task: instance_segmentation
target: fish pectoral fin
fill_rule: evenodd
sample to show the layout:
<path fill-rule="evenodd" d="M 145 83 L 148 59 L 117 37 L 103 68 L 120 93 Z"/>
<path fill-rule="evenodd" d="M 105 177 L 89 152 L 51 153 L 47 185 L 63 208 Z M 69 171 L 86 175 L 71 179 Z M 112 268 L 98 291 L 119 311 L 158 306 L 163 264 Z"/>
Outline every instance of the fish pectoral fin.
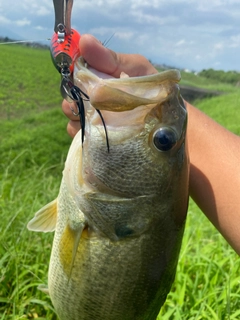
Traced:
<path fill-rule="evenodd" d="M 44 284 L 40 284 L 37 288 L 39 290 L 48 295 L 50 295 L 49 292 L 48 286 Z"/>
<path fill-rule="evenodd" d="M 55 230 L 57 219 L 57 199 L 54 200 L 39 210 L 35 215 L 33 219 L 28 222 L 27 228 L 32 231 L 41 232 L 51 232 Z"/>
<path fill-rule="evenodd" d="M 74 235 L 75 233 L 74 239 L 72 253 L 72 259 L 70 269 L 70 275 L 69 280 L 71 277 L 72 271 L 74 264 L 78 248 L 79 244 L 83 229 L 84 229 L 85 225 L 81 225 L 77 230 L 74 230 Z"/>
<path fill-rule="evenodd" d="M 60 259 L 64 270 L 68 278 L 68 280 L 70 280 L 76 257 L 78 249 L 78 248 L 82 234 L 83 231 L 86 226 L 86 222 L 79 222 L 78 224 L 73 227 L 70 225 L 68 223 L 62 235 L 60 242 Z"/>

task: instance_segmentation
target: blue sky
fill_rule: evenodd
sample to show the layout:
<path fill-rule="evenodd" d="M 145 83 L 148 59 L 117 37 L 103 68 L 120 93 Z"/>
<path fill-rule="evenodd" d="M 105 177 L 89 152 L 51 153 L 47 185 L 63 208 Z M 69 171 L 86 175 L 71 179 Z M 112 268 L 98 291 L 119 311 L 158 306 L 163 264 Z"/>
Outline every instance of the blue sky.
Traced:
<path fill-rule="evenodd" d="M 153 62 L 196 71 L 209 68 L 240 71 L 240 5 L 239 0 L 184 0 L 130 0 L 126 1 L 120 0 L 74 0 L 72 16 L 72 27 L 76 29 L 81 33 L 91 33 L 103 42 L 113 36 L 108 44 L 111 49 L 120 52 L 142 54 Z M 22 0 L 18 2 L 14 0 L 0 0 L 0 36 L 7 36 L 11 38 L 24 40 L 29 39 L 38 41 L 50 38 L 53 33 L 54 17 L 53 4 L 51 0 Z M 47 39 L 44 43 L 48 43 Z"/>

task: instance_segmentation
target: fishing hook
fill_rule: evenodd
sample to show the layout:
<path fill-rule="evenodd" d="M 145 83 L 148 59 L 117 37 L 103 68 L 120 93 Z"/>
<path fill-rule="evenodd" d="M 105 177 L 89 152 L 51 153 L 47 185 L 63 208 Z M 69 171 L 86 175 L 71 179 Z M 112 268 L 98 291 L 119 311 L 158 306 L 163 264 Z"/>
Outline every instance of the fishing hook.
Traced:
<path fill-rule="evenodd" d="M 82 130 L 82 135 L 81 137 L 82 141 L 82 145 L 84 141 L 85 131 L 85 114 L 84 101 L 88 101 L 90 100 L 88 95 L 78 87 L 74 85 L 71 81 L 68 80 L 67 83 L 69 88 L 69 92 L 63 83 L 62 85 L 68 96 L 68 97 L 76 103 L 78 111 L 78 113 L 77 113 L 71 108 L 72 113 L 76 116 L 80 116 L 80 123 Z M 105 122 L 103 117 L 99 109 L 96 109 L 97 112 L 101 119 L 103 125 L 106 138 L 107 149 L 109 154 L 110 148 L 108 134 Z"/>

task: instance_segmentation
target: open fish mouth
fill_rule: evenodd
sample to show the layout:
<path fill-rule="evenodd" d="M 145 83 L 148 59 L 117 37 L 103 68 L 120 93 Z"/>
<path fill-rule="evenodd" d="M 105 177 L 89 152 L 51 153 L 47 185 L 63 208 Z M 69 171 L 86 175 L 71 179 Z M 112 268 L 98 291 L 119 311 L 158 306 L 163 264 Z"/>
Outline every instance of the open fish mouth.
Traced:
<path fill-rule="evenodd" d="M 100 72 L 88 66 L 81 56 L 75 63 L 74 80 L 76 85 L 87 95 L 89 99 L 84 101 L 84 105 L 86 117 L 86 129 L 83 130 L 86 137 L 91 130 L 92 125 L 104 128 L 104 132 L 108 153 L 110 150 L 110 144 L 108 136 L 108 131 L 112 128 L 119 131 L 119 137 L 127 132 L 131 135 L 131 131 L 135 128 L 142 131 L 146 116 L 155 106 L 163 103 L 168 100 L 170 96 L 176 93 L 175 86 L 172 84 L 177 84 L 181 78 L 180 72 L 174 69 L 151 75 L 136 77 L 130 77 L 126 74 L 122 72 L 119 79 Z M 127 129 L 130 125 L 132 130 Z"/>
<path fill-rule="evenodd" d="M 131 110 L 143 105 L 150 105 L 156 103 L 161 103 L 166 100 L 171 92 L 171 84 L 180 82 L 181 77 L 180 72 L 174 69 L 151 75 L 136 77 L 130 77 L 126 74 L 122 72 L 119 78 L 114 78 L 105 74 L 88 67 L 82 57 L 76 61 L 75 65 L 74 78 L 76 85 L 88 95 L 92 106 L 96 109 L 101 110 L 105 110 L 117 112 Z"/>

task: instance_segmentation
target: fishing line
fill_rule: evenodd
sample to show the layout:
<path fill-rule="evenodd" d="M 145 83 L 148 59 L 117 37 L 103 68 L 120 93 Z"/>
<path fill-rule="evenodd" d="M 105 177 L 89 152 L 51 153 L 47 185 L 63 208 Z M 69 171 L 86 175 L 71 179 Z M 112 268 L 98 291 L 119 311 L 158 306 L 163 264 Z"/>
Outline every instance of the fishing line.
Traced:
<path fill-rule="evenodd" d="M 10 41 L 0 42 L 0 45 L 17 44 L 20 43 L 36 43 L 45 41 L 49 41 L 52 39 L 48 38 L 47 39 L 31 40 L 26 40 Z"/>
<path fill-rule="evenodd" d="M 51 38 L 45 38 L 47 39 L 31 40 L 18 40 L 10 41 L 12 40 L 8 41 L 0 42 L 0 45 L 18 44 L 23 43 L 35 43 L 47 41 L 51 41 Z M 108 45 L 112 38 L 114 37 L 115 33 L 113 33 L 110 37 L 103 41 L 102 44 L 104 47 L 108 47 Z"/>
<path fill-rule="evenodd" d="M 104 47 L 108 48 L 108 45 L 112 38 L 114 37 L 115 33 L 115 31 L 110 37 L 102 42 L 101 42 Z"/>

